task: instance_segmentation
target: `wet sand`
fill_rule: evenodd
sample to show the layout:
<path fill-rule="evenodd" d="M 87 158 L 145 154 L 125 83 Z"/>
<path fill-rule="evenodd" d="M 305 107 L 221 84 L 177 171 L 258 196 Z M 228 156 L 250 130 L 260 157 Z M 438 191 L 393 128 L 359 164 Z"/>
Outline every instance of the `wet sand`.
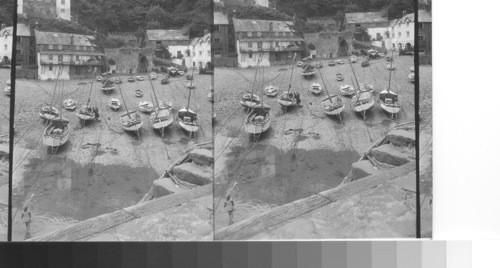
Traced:
<path fill-rule="evenodd" d="M 19 218 L 19 209 L 27 203 L 35 215 L 34 224 L 38 219 L 40 227 L 34 230 L 32 237 L 43 234 L 54 229 L 50 225 L 66 226 L 71 223 L 114 211 L 137 203 L 150 188 L 153 180 L 157 179 L 172 162 L 182 155 L 187 148 L 193 144 L 211 140 L 211 122 L 212 106 L 207 97 L 210 85 L 210 75 L 195 75 L 195 88 L 192 93 L 191 108 L 197 111 L 201 127 L 196 136 L 190 139 L 175 122 L 162 134 L 152 129 L 147 122 L 149 115 L 141 113 L 144 123 L 138 135 L 127 133 L 120 126 L 119 115 L 125 109 L 115 112 L 106 106 L 110 98 L 119 98 L 123 102 L 117 89 L 109 95 L 104 95 L 100 89 L 100 83 L 94 83 L 90 104 L 98 107 L 102 121 L 80 124 L 75 112 L 63 111 L 63 115 L 70 120 L 70 141 L 55 152 L 48 150 L 42 142 L 42 133 L 45 125 L 39 117 L 38 112 L 43 105 L 51 103 L 54 81 L 22 80 L 17 81 L 18 92 L 16 98 L 14 165 L 13 187 L 14 211 L 14 239 L 23 239 L 24 229 Z M 189 91 L 185 88 L 185 77 L 171 79 L 170 85 L 160 85 L 161 76 L 153 83 L 159 99 L 167 99 L 174 104 L 174 112 L 186 105 Z M 151 101 L 152 92 L 149 80 L 126 83 L 126 77 L 122 77 L 123 83 L 121 87 L 128 108 L 138 110 L 138 103 L 142 100 Z M 64 99 L 71 97 L 80 104 L 86 103 L 91 83 L 89 79 L 64 81 Z M 135 89 L 141 89 L 145 95 L 141 98 L 135 98 Z M 57 93 L 53 103 L 60 103 L 61 99 Z"/>
<path fill-rule="evenodd" d="M 272 121 L 270 129 L 254 144 L 253 139 L 243 131 L 243 123 L 246 113 L 239 103 L 240 98 L 244 92 L 252 90 L 255 69 L 219 68 L 215 71 L 215 92 L 222 92 L 215 96 L 214 110 L 217 115 L 217 121 L 214 127 L 215 139 L 215 185 L 216 229 L 228 224 L 228 215 L 223 209 L 223 197 L 230 193 L 236 203 L 235 222 L 263 212 L 272 207 L 290 202 L 336 186 L 349 172 L 351 164 L 394 124 L 414 120 L 414 85 L 408 81 L 407 77 L 414 58 L 395 56 L 396 72 L 392 77 L 398 93 L 403 107 L 397 119 L 392 119 L 380 108 L 377 93 L 375 107 L 366 113 L 366 120 L 347 105 L 342 115 L 342 121 L 324 114 L 321 101 L 327 95 L 314 96 L 307 90 L 313 82 L 322 84 L 319 74 L 309 80 L 302 78 L 299 68 L 295 68 L 292 80 L 292 91 L 300 92 L 303 106 L 289 109 L 284 114 L 275 98 L 262 97 L 263 101 L 271 107 Z M 369 68 L 362 68 L 359 62 L 353 65 L 360 83 L 372 83 L 375 87 L 375 93 L 387 88 L 389 75 L 384 60 L 373 60 Z M 262 96 L 261 91 L 265 86 L 271 84 L 279 87 L 281 92 L 288 88 L 292 65 L 266 67 L 263 74 L 259 71 L 255 93 Z M 338 94 L 338 88 L 343 83 L 352 84 L 350 76 L 351 72 L 348 64 L 329 67 L 325 61 L 324 68 L 320 69 L 330 94 Z M 340 83 L 335 80 L 336 73 L 342 73 L 346 80 Z M 238 213 L 239 206 L 244 208 Z M 257 164 L 264 161 L 264 165 Z"/>

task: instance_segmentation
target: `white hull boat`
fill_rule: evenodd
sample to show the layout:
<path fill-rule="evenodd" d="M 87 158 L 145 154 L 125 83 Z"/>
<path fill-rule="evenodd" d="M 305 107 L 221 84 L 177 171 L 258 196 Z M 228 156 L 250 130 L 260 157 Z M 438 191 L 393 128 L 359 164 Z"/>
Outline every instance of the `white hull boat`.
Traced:
<path fill-rule="evenodd" d="M 160 108 L 155 111 L 150 115 L 149 119 L 149 123 L 152 127 L 154 129 L 161 129 L 165 128 L 169 126 L 173 123 L 174 120 L 170 110 L 165 108 L 163 109 Z"/>
<path fill-rule="evenodd" d="M 44 129 L 43 141 L 46 146 L 53 147 L 58 147 L 64 145 L 69 139 L 69 125 L 68 127 L 69 121 L 63 118 L 57 117 Z"/>
<path fill-rule="evenodd" d="M 255 135 L 263 133 L 269 129 L 271 124 L 271 118 L 270 107 L 265 105 L 259 105 L 254 107 L 250 113 L 246 116 L 244 128 L 247 133 Z"/>
<path fill-rule="evenodd" d="M 129 111 L 128 113 L 126 112 L 121 115 L 121 120 L 122 128 L 127 131 L 137 131 L 141 128 L 143 124 L 141 115 L 139 114 L 135 111 Z"/>

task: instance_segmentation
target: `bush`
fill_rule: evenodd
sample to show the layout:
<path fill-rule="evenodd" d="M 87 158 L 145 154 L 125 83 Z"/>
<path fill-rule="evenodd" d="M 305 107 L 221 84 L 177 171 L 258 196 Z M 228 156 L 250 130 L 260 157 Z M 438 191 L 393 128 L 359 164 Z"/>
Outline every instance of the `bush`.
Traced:
<path fill-rule="evenodd" d="M 114 38 L 110 38 L 105 40 L 104 39 L 103 46 L 106 48 L 120 48 L 125 46 L 126 44 L 123 40 Z"/>

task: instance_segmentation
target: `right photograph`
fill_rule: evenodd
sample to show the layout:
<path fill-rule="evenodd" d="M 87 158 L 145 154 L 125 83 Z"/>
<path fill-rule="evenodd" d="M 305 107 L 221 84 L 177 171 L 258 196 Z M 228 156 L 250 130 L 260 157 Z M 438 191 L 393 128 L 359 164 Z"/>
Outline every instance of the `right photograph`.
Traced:
<path fill-rule="evenodd" d="M 431 16 L 430 1 L 419 1 L 418 5 L 412 0 L 354 1 L 252 1 L 223 0 L 214 2 L 214 25 L 212 37 L 212 51 L 214 67 L 214 115 L 213 119 L 214 155 L 214 240 L 270 240 L 358 238 L 411 238 L 432 236 L 432 212 L 431 123 L 431 99 Z M 425 88 L 420 94 L 420 129 L 416 128 L 416 74 L 420 68 L 420 81 L 425 80 Z M 414 58 L 420 55 L 421 63 L 428 64 L 416 69 Z M 416 50 L 415 35 L 423 46 Z M 417 171 L 421 179 L 417 185 Z"/>

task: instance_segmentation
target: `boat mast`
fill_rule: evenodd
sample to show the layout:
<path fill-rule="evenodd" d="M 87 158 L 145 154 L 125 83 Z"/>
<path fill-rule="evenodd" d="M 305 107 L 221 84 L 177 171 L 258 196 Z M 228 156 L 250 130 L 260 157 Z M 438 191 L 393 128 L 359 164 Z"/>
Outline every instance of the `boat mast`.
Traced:
<path fill-rule="evenodd" d="M 334 103 L 333 102 L 331 98 L 331 95 L 330 95 L 326 86 L 326 84 L 321 73 L 321 70 L 318 69 L 318 72 L 321 79 L 324 87 L 325 87 L 325 91 L 327 95 L 330 102 L 330 103 Z"/>
<path fill-rule="evenodd" d="M 295 59 L 297 54 L 295 53 L 294 52 L 294 56 L 292 60 L 292 69 L 290 78 L 289 83 L 288 91 L 287 94 L 289 94 L 290 93 L 292 80 L 294 68 L 295 66 L 294 61 L 295 63 Z"/>
<path fill-rule="evenodd" d="M 94 68 L 93 78 L 91 82 L 91 85 L 88 98 L 86 106 L 88 107 L 90 102 L 91 93 L 92 91 L 93 85 L 95 78 L 96 73 L 97 71 L 97 67 Z"/>
<path fill-rule="evenodd" d="M 150 79 L 149 79 L 152 90 L 154 95 L 154 100 L 152 97 L 153 102 L 156 101 L 156 103 L 159 109 L 159 103 L 154 87 L 152 81 L 151 75 L 149 75 L 150 77 Z"/>
<path fill-rule="evenodd" d="M 357 90 L 361 89 L 360 88 L 358 80 L 352 65 L 350 58 L 350 56 L 349 56 L 348 61 L 350 66 L 356 82 L 355 86 L 357 86 Z M 349 55 L 349 53 L 347 50 L 347 47 L 346 50 L 347 55 Z"/>
<path fill-rule="evenodd" d="M 129 112 L 128 108 L 127 108 L 125 99 L 124 99 L 120 85 L 118 83 L 118 88 L 123 101 L 124 107 L 126 111 L 126 113 L 130 120 L 131 119 L 132 119 Z"/>
<path fill-rule="evenodd" d="M 391 61 L 390 65 L 391 63 L 389 70 L 389 78 L 388 93 L 390 93 L 391 81 L 392 67 L 393 67 L 392 63 L 393 65 L 393 52 L 395 51 L 391 50 Z"/>
<path fill-rule="evenodd" d="M 60 121 L 62 124 L 63 112 L 64 108 L 63 107 L 63 93 L 64 85 L 64 81 L 65 80 L 61 81 L 61 90 L 60 107 Z"/>

